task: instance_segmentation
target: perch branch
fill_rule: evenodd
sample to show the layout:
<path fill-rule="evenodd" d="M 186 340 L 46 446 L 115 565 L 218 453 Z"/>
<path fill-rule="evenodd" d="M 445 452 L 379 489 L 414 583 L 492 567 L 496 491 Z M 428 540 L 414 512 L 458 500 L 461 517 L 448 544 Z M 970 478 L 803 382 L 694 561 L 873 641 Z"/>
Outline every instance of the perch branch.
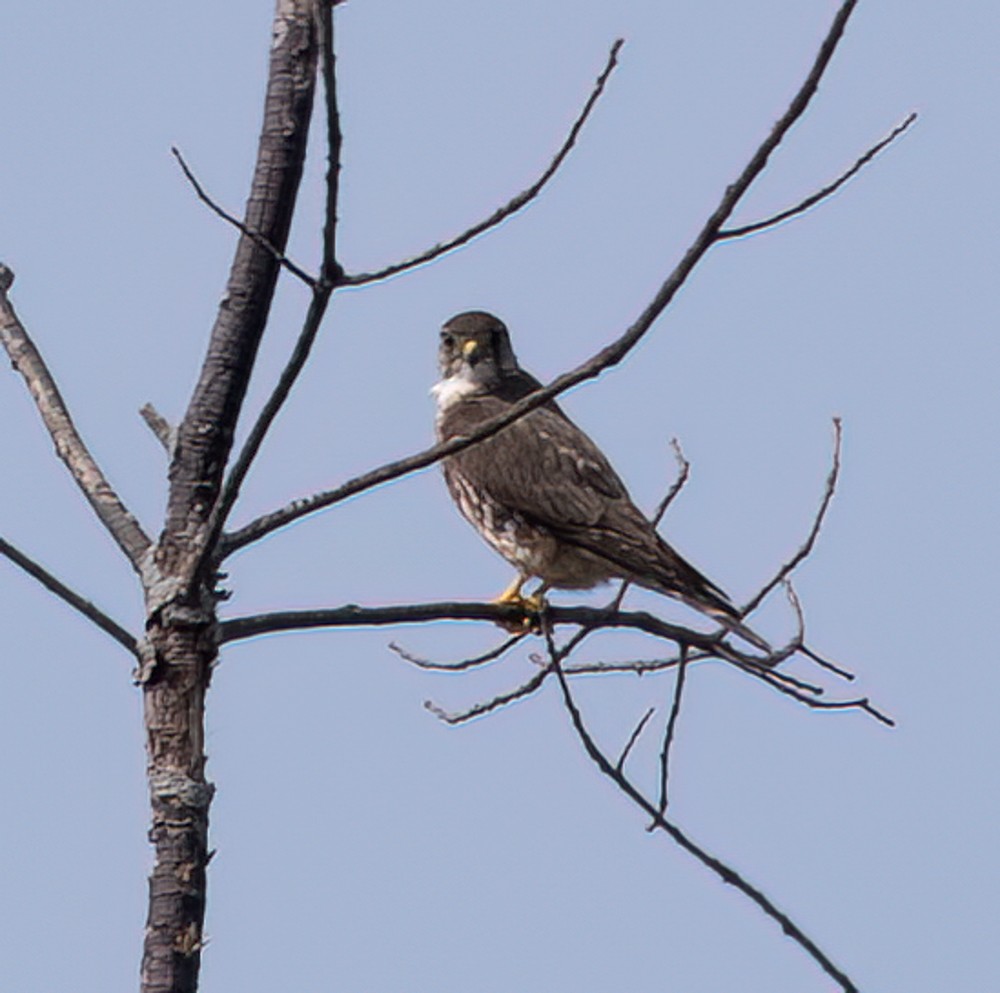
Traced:
<path fill-rule="evenodd" d="M 618 53 L 624 43 L 623 39 L 618 39 L 612 46 L 605 67 L 599 76 L 589 97 L 560 149 L 540 177 L 529 187 L 514 197 L 491 215 L 450 240 L 434 246 L 411 259 L 391 265 L 375 272 L 348 275 L 343 279 L 346 285 L 359 286 L 379 281 L 425 264 L 463 245 L 496 226 L 519 211 L 536 198 L 562 164 L 574 146 L 580 132 L 605 88 L 607 81 L 617 64 Z"/>
<path fill-rule="evenodd" d="M 23 377 L 60 458 L 100 520 L 122 550 L 136 571 L 140 571 L 142 560 L 151 543 L 136 519 L 125 506 L 106 478 L 77 431 L 58 388 L 46 364 L 17 315 L 8 295 L 8 291 L 13 281 L 13 271 L 0 263 L 0 338 L 13 366 Z"/>
<path fill-rule="evenodd" d="M 63 583 L 39 564 L 4 539 L 0 537 L 0 553 L 38 581 L 47 589 L 68 604 L 110 636 L 138 659 L 138 648 L 136 639 L 123 627 L 92 603 Z"/>

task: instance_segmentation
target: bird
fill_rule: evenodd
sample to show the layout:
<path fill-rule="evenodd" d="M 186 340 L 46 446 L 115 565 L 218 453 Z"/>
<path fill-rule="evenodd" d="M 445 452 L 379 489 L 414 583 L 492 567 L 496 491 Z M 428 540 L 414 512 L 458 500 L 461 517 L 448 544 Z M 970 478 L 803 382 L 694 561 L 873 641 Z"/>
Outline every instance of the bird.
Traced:
<path fill-rule="evenodd" d="M 488 544 L 517 570 L 515 578 L 494 602 L 538 610 L 548 589 L 589 589 L 613 579 L 622 579 L 681 601 L 769 654 L 770 645 L 742 622 L 741 615 L 727 595 L 674 550 L 632 500 L 624 483 L 595 442 L 553 401 L 547 401 L 493 435 L 444 458 L 441 463 L 447 488 L 459 511 Z M 451 318 L 441 327 L 438 357 L 441 379 L 431 389 L 436 402 L 435 430 L 440 443 L 466 435 L 542 387 L 539 381 L 519 366 L 504 322 L 486 311 L 466 311 Z M 530 598 L 522 595 L 523 586 L 536 577 L 542 584 Z"/>

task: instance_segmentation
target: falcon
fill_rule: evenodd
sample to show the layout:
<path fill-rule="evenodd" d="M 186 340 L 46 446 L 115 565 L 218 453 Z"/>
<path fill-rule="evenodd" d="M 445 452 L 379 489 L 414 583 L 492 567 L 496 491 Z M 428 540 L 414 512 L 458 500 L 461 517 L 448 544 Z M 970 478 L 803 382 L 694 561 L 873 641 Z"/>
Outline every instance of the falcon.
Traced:
<path fill-rule="evenodd" d="M 684 602 L 766 652 L 771 649 L 763 639 L 740 622 L 740 614 L 724 592 L 676 553 L 632 501 L 625 486 L 600 449 L 552 400 L 526 414 L 496 434 L 442 460 L 447 487 L 460 512 L 492 548 L 517 569 L 517 576 L 495 602 L 537 609 L 546 589 L 588 589 L 612 579 L 623 579 Z M 468 435 L 485 422 L 507 411 L 513 404 L 542 387 L 539 381 L 519 367 L 504 323 L 483 310 L 461 313 L 442 325 L 439 350 L 440 381 L 431 389 L 437 403 L 436 430 L 440 441 Z M 533 597 L 523 597 L 522 588 L 530 578 L 539 578 L 542 585 Z"/>

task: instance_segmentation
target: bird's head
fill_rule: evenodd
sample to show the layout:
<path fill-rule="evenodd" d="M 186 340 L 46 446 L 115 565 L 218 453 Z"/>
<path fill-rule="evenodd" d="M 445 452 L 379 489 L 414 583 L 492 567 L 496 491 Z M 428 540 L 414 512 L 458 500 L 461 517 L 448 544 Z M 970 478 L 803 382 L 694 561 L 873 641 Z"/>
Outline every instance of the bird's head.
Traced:
<path fill-rule="evenodd" d="M 495 389 L 507 378 L 518 374 L 520 371 L 511 346 L 507 329 L 499 319 L 483 311 L 470 311 L 454 316 L 444 324 L 441 333 L 439 351 L 439 366 L 443 379 L 457 378 L 487 389 Z"/>

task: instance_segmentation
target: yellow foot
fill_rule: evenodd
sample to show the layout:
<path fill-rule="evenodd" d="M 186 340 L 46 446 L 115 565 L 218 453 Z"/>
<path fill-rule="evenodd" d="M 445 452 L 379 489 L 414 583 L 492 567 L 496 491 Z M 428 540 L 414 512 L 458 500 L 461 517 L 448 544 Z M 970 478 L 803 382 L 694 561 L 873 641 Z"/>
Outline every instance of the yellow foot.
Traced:
<path fill-rule="evenodd" d="M 517 607 L 522 611 L 523 616 L 517 620 L 496 622 L 502 627 L 512 633 L 539 633 L 541 629 L 540 617 L 547 604 L 542 589 L 529 596 L 522 596 L 521 589 L 527 579 L 519 576 L 492 602 L 498 605 Z"/>

